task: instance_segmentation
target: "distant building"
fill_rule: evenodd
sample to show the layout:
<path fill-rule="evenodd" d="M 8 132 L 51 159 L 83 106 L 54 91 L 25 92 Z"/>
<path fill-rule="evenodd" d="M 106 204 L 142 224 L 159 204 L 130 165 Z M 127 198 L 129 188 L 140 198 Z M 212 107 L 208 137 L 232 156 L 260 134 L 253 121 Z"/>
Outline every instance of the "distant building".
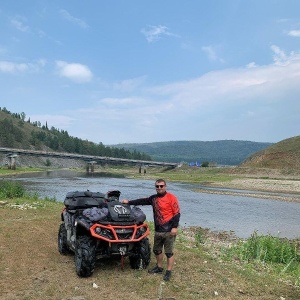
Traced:
<path fill-rule="evenodd" d="M 191 162 L 187 165 L 189 166 L 192 166 L 201 167 L 201 163 L 200 163 L 196 161 L 197 162 Z"/>

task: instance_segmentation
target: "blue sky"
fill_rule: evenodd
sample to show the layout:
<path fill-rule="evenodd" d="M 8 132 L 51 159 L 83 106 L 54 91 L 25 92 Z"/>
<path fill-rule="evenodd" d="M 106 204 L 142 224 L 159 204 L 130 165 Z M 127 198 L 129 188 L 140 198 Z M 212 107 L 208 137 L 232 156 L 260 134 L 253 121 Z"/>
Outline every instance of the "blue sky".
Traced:
<path fill-rule="evenodd" d="M 277 142 L 300 134 L 300 0 L 256 0 L 251 1 L 229 0 L 150 0 L 71 1 L 61 0 L 1 0 L 0 7 L 0 106 L 16 113 L 24 112 L 27 118 L 67 131 L 70 135 L 107 145 L 122 143 L 140 143 L 187 140 L 211 141 L 218 140 L 244 140 L 260 142 Z"/>

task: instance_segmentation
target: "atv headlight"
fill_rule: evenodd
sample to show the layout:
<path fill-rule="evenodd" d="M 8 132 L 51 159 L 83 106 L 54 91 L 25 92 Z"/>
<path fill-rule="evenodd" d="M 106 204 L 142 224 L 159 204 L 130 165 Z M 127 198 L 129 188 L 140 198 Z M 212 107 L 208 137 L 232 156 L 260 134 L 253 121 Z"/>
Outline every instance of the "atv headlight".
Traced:
<path fill-rule="evenodd" d="M 113 235 L 110 230 L 106 229 L 102 229 L 101 231 L 101 235 L 105 237 L 110 239 L 114 239 Z"/>
<path fill-rule="evenodd" d="M 96 227 L 95 232 L 100 235 L 102 230 L 101 227 Z"/>

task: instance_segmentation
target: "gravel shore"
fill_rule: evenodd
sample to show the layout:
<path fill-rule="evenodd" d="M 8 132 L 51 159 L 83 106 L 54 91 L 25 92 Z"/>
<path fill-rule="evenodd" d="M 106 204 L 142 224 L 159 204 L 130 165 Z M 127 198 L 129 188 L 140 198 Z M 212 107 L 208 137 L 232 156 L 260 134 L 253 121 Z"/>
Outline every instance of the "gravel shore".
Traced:
<path fill-rule="evenodd" d="M 277 200 L 284 201 L 300 202 L 300 180 L 282 179 L 269 179 L 247 178 L 242 179 L 233 179 L 232 181 L 224 183 L 211 183 L 207 184 L 207 188 L 198 189 L 197 191 L 206 193 L 221 194 L 235 195 L 244 196 L 248 196 L 260 198 L 273 199 Z M 220 188 L 220 190 L 212 190 L 208 187 Z M 234 191 L 228 191 L 225 189 L 234 189 Z"/>

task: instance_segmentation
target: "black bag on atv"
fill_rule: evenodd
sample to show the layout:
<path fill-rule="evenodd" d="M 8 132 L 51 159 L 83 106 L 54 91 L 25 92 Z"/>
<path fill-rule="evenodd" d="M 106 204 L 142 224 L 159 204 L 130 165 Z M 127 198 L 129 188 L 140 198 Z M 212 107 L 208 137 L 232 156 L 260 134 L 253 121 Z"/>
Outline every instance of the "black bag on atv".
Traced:
<path fill-rule="evenodd" d="M 82 212 L 83 216 L 90 220 L 90 221 L 95 222 L 106 219 L 109 213 L 108 209 L 105 207 L 100 208 L 96 207 L 91 207 L 93 208 L 88 208 L 86 209 Z"/>
<path fill-rule="evenodd" d="M 83 192 L 77 191 L 67 193 L 64 203 L 65 207 L 70 210 L 78 209 L 82 209 L 96 207 L 103 207 L 103 206 L 106 201 L 105 196 L 106 198 L 106 195 L 102 193 L 97 192 L 97 193 L 90 192 L 89 190 Z"/>
<path fill-rule="evenodd" d="M 131 214 L 133 218 L 137 224 L 141 224 L 146 220 L 146 216 L 145 214 L 140 207 L 136 206 L 134 206 L 131 210 Z"/>

